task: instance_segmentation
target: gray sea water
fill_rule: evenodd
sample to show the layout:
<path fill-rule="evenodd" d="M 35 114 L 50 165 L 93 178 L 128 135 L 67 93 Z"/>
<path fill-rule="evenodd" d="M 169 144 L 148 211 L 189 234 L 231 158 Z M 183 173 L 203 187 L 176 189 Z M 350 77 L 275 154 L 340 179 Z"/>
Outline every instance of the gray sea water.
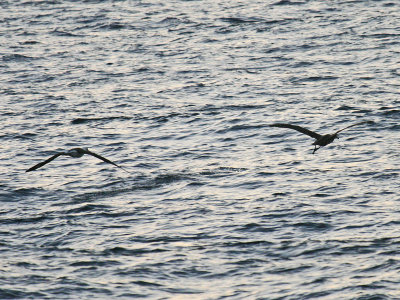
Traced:
<path fill-rule="evenodd" d="M 122 0 L 118 1 L 1 0 L 0 9 L 0 299 L 400 299 L 400 152 L 399 148 L 400 90 L 400 3 L 396 1 L 297 0 L 195 1 Z M 275 122 L 300 125 L 324 135 L 360 121 L 372 121 L 342 132 L 339 140 L 313 153 L 312 138 L 290 129 L 268 127 Z M 86 147 L 124 167 L 129 173 L 88 155 L 81 158 L 60 157 L 32 173 L 24 171 L 56 153 L 75 147 Z"/>

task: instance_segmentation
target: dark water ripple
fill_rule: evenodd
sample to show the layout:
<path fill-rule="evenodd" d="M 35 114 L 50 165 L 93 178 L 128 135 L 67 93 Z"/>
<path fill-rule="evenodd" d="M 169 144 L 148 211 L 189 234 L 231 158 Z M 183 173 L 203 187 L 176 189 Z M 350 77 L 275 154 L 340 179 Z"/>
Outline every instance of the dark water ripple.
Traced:
<path fill-rule="evenodd" d="M 0 161 L 0 299 L 188 299 L 400 299 L 399 254 L 399 134 L 399 5 L 393 1 L 168 1 L 6 1 L 0 1 L 0 92 L 1 140 Z M 293 131 L 268 127 L 272 122 L 288 122 L 303 125 L 320 133 L 331 132 L 363 119 L 374 122 L 344 131 L 336 142 L 312 154 L 312 139 Z M 35 172 L 25 173 L 26 169 L 59 151 L 75 147 L 87 147 L 125 167 L 129 173 L 91 157 L 76 159 L 60 157 Z"/>

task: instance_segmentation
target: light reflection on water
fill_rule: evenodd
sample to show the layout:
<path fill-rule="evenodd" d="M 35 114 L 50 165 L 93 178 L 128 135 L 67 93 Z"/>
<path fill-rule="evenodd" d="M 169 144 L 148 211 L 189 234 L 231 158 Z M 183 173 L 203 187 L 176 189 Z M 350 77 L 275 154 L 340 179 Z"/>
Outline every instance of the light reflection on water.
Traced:
<path fill-rule="evenodd" d="M 16 1 L 2 3 L 3 31 L 0 40 L 3 50 L 0 72 L 1 108 L 0 212 L 1 276 L 0 298 L 52 299 L 61 297 L 87 299 L 131 298 L 216 299 L 228 298 L 297 299 L 400 298 L 397 286 L 398 202 L 398 74 L 396 66 L 398 7 L 389 1 L 351 3 L 270 1 L 224 2 L 187 1 L 157 2 L 131 1 L 51 4 Z M 342 132 L 338 140 L 312 154 L 312 139 L 295 131 L 267 127 L 272 123 L 280 122 L 298 124 L 323 135 L 364 119 L 376 122 Z M 35 172 L 25 173 L 26 169 L 60 151 L 85 146 L 128 169 L 129 174 L 89 156 L 76 159 L 61 157 Z"/>

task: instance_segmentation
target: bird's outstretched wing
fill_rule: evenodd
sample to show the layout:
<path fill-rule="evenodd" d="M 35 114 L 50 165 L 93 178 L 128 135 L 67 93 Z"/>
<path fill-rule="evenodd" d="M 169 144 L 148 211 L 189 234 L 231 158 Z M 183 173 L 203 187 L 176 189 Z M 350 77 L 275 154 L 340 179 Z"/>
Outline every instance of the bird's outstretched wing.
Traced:
<path fill-rule="evenodd" d="M 351 127 L 359 125 L 366 123 L 370 123 L 372 121 L 364 121 L 362 122 L 356 123 L 352 125 L 346 127 L 337 131 L 335 134 L 337 134 L 342 131 Z"/>
<path fill-rule="evenodd" d="M 113 165 L 120 168 L 126 172 L 130 173 L 122 167 L 113 162 L 106 158 L 87 149 L 82 149 L 84 150 L 86 154 L 93 156 L 105 162 Z"/>
<path fill-rule="evenodd" d="M 280 123 L 277 123 L 269 125 L 271 127 L 275 127 L 288 128 L 296 130 L 311 137 L 315 139 L 319 139 L 321 136 L 321 135 L 307 129 L 299 126 L 295 125 Z"/>
<path fill-rule="evenodd" d="M 36 165 L 32 167 L 25 171 L 28 172 L 33 171 L 41 167 L 57 158 L 58 156 L 63 155 L 65 154 L 62 152 L 60 152 L 52 156 L 46 160 L 37 164 Z"/>

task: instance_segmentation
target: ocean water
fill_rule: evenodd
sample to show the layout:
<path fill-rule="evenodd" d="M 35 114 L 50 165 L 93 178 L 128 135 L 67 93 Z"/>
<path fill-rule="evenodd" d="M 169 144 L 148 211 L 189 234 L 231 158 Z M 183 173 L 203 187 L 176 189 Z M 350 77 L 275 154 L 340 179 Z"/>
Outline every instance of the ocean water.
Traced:
<path fill-rule="evenodd" d="M 400 4 L 395 1 L 298 0 L 196 1 L 119 0 L 54 1 L 2 0 L 0 4 L 0 173 L 0 299 L 388 299 L 400 299 L 400 152 L 399 148 L 400 90 Z M 360 121 L 371 121 L 341 132 L 340 139 L 313 154 L 312 138 L 290 129 L 268 127 L 273 123 L 292 123 L 326 134 Z M 24 171 L 56 153 L 75 147 L 86 147 L 124 167 L 127 172 L 87 155 L 77 158 L 61 156 L 34 172 Z"/>

